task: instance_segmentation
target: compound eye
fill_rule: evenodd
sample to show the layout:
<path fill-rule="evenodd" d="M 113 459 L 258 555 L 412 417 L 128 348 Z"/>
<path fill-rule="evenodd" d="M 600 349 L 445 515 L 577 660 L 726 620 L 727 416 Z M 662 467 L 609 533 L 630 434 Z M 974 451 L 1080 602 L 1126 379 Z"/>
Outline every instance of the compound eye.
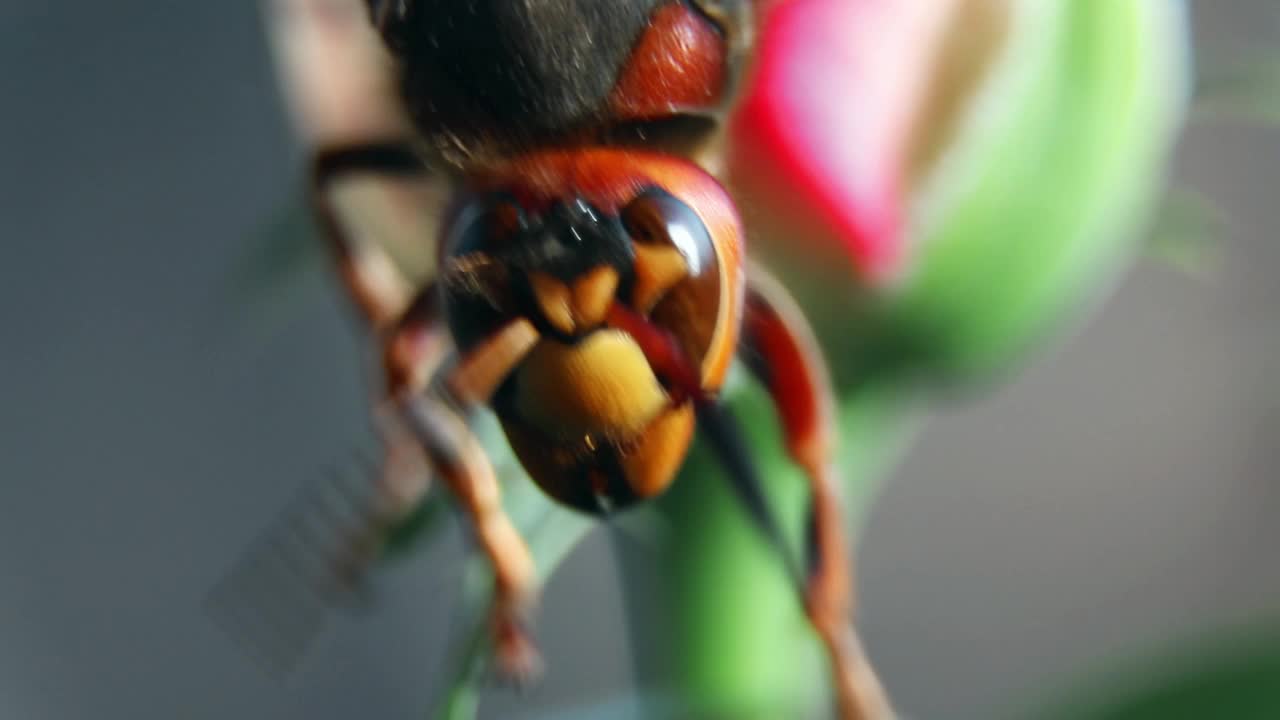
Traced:
<path fill-rule="evenodd" d="M 720 306 L 725 301 L 715 243 L 699 215 L 688 205 L 663 190 L 651 189 L 642 193 L 621 212 L 621 221 L 633 240 L 635 253 L 631 301 L 633 307 L 673 333 L 689 358 L 700 364 L 709 350 L 716 335 Z"/>
<path fill-rule="evenodd" d="M 506 249 L 525 224 L 524 213 L 509 197 L 494 195 L 470 200 L 458 210 L 442 236 L 445 251 L 438 281 L 445 298 L 445 312 L 453 338 L 459 349 L 465 351 L 501 325 L 516 307 L 509 270 L 503 256 Z"/>
<path fill-rule="evenodd" d="M 445 238 L 446 256 L 456 258 L 478 253 L 491 253 L 503 246 L 527 224 L 523 210 L 511 198 L 501 194 L 471 200 L 459 210 L 451 223 Z"/>
<path fill-rule="evenodd" d="M 658 189 L 651 189 L 642 193 L 623 210 L 621 217 L 624 227 L 639 246 L 668 247 L 677 251 L 685 264 L 688 275 L 697 277 L 715 265 L 715 251 L 713 242 L 700 217 L 687 205 L 668 193 Z"/>

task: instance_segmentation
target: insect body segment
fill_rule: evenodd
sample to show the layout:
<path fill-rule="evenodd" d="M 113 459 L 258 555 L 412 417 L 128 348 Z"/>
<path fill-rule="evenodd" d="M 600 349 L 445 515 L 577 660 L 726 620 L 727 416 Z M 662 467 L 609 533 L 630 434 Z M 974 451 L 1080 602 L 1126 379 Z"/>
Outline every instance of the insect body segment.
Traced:
<path fill-rule="evenodd" d="M 408 110 L 430 152 L 456 163 L 499 156 L 524 148 L 607 142 L 619 126 L 642 121 L 659 121 L 678 116 L 717 116 L 729 103 L 742 56 L 734 47 L 745 34 L 750 0 L 369 0 L 372 17 L 399 63 L 399 86 Z"/>
<path fill-rule="evenodd" d="M 717 391 L 737 342 L 742 293 L 741 232 L 724 193 L 713 179 L 679 158 L 601 149 L 589 152 L 553 152 L 521 159 L 505 170 L 474 179 L 471 199 L 447 233 L 441 282 L 450 329 L 462 352 L 516 316 L 530 320 L 544 335 L 494 396 L 493 404 L 518 456 L 540 486 L 559 501 L 589 513 L 618 509 L 666 489 L 684 456 L 694 430 L 692 401 Z M 633 336 L 632 329 L 669 339 L 673 357 L 654 366 L 646 353 L 647 338 Z"/>

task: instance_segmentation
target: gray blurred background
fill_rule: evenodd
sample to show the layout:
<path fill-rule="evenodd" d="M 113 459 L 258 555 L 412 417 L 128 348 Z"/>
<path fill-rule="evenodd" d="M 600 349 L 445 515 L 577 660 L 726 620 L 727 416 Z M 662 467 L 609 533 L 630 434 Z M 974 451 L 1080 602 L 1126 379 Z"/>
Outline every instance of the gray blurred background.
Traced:
<path fill-rule="evenodd" d="M 322 266 L 298 274 L 267 315 L 233 298 L 235 281 L 267 218 L 298 194 L 300 158 L 291 142 L 255 5 L 247 2 L 9 2 L 0 3 L 0 269 L 0 571 L 0 718 L 414 718 L 428 705 L 449 615 L 454 546 L 396 565 L 379 579 L 376 610 L 336 622 L 297 676 L 283 685 L 262 674 L 201 612 L 202 596 L 253 535 L 276 516 L 294 489 L 343 456 L 366 429 L 361 359 L 345 310 Z M 1280 615 L 1280 387 L 1277 383 L 1280 246 L 1280 133 L 1241 126 L 1195 126 L 1180 152 L 1175 182 L 1207 193 L 1230 219 L 1211 262 L 1193 274 L 1145 261 L 1083 330 L 990 396 L 943 410 L 893 477 L 873 513 L 861 549 L 864 633 L 892 691 L 906 711 L 919 718 L 987 718 L 1044 696 L 1111 662 L 1167 649 L 1203 634 Z M 625 637 L 606 537 L 598 533 L 572 557 L 548 589 L 540 628 L 551 669 L 544 686 L 523 697 L 498 692 L 486 708 L 489 718 L 613 695 L 629 686 Z M 1274 0 L 1193 3 L 1204 63 L 1249 47 L 1276 47 L 1280 17 Z"/>

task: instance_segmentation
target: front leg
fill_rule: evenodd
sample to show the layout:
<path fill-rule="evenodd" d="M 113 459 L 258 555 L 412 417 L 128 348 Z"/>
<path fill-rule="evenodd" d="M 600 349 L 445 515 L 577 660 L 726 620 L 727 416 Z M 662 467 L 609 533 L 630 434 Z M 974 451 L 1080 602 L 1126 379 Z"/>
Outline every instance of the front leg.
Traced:
<path fill-rule="evenodd" d="M 376 243 L 351 235 L 333 199 L 334 187 L 343 180 L 356 176 L 409 177 L 424 176 L 427 170 L 405 141 L 391 140 L 320 148 L 313 156 L 308 196 L 322 239 L 332 256 L 348 297 L 359 311 L 364 324 L 382 338 L 395 337 L 403 344 L 405 334 L 393 330 L 433 314 L 434 291 L 419 292 L 415 303 L 408 283 L 382 248 Z M 375 425 L 383 445 L 383 461 L 378 469 L 364 468 L 374 479 L 370 486 L 341 493 L 355 522 L 337 522 L 302 512 L 295 523 L 313 523 L 319 527 L 307 551 L 324 558 L 329 570 L 322 580 L 341 588 L 354 587 L 379 553 L 385 535 L 424 499 L 429 483 L 420 453 L 399 425 L 397 413 L 383 401 L 375 403 Z M 441 344 L 423 339 L 422 347 L 404 353 L 393 365 L 422 367 L 438 363 L 442 355 Z M 384 356 L 396 354 L 384 349 Z"/>
<path fill-rule="evenodd" d="M 506 676 L 524 680 L 536 673 L 539 656 L 525 629 L 525 616 L 535 597 L 536 575 L 529 550 L 502 507 L 500 486 L 483 448 L 468 426 L 464 417 L 475 408 L 486 403 L 499 384 L 537 342 L 539 334 L 527 320 L 513 321 L 449 366 L 450 341 L 442 320 L 438 288 L 431 285 L 412 297 L 384 250 L 372 244 L 351 239 L 330 199 L 329 190 L 336 180 L 356 174 L 404 176 L 422 174 L 426 169 L 405 143 L 387 142 L 331 148 L 318 153 L 313 165 L 312 202 L 348 293 L 369 326 L 380 335 L 387 396 L 395 412 L 425 453 L 427 464 L 456 497 L 494 571 L 494 639 L 499 670 Z"/>
<path fill-rule="evenodd" d="M 324 148 L 316 152 L 311 167 L 310 201 L 324 240 L 329 247 L 348 295 L 370 327 L 376 331 L 383 331 L 402 316 L 413 296 L 408 283 L 382 248 L 369 241 L 353 237 L 348 231 L 333 201 L 333 186 L 341 180 L 356 176 L 407 177 L 425 176 L 428 170 L 405 141 L 390 140 Z"/>
<path fill-rule="evenodd" d="M 455 497 L 494 573 L 493 631 L 498 669 L 503 676 L 522 682 L 536 676 L 541 662 L 526 628 L 527 615 L 536 597 L 536 574 L 530 551 L 502 506 L 500 485 L 481 443 L 464 420 L 471 411 L 487 402 L 500 384 L 537 343 L 540 335 L 527 319 L 513 320 L 454 362 L 442 361 L 437 348 L 445 340 L 443 328 L 434 317 L 410 313 L 387 338 L 388 393 L 403 421 L 425 453 L 429 465 Z"/>
<path fill-rule="evenodd" d="M 281 518 L 271 525 L 211 591 L 207 599 L 209 612 L 273 672 L 287 672 L 295 666 L 323 626 L 329 607 L 347 604 L 351 591 L 358 588 L 368 567 L 379 557 L 385 536 L 425 497 L 429 480 L 416 439 L 408 435 L 394 405 L 378 401 L 374 418 L 385 449 L 382 464 L 359 455 L 359 485 L 352 484 L 349 472 L 334 472 L 306 486 Z M 309 196 L 322 238 L 334 259 L 345 289 L 368 327 L 384 338 L 400 317 L 406 326 L 431 314 L 432 291 L 421 293 L 424 303 L 413 303 L 409 285 L 379 245 L 351 237 L 333 201 L 332 190 L 339 181 L 354 176 L 417 176 L 427 171 L 404 142 L 391 141 L 334 147 L 320 150 L 313 159 Z M 419 347 L 409 347 L 389 366 L 422 368 L 437 363 L 445 350 L 425 337 Z M 404 344 L 406 335 L 393 333 Z"/>
<path fill-rule="evenodd" d="M 807 614 L 827 650 L 843 720 L 883 720 L 894 717 L 889 702 L 850 624 L 853 601 L 853 582 L 837 479 L 833 476 L 832 455 L 836 434 L 832 392 L 826 365 L 804 316 L 783 286 L 759 267 L 749 267 L 742 342 L 744 360 L 769 391 L 779 415 L 788 453 L 807 476 L 811 494 L 810 532 L 808 539 L 809 569 L 804 595 Z"/>

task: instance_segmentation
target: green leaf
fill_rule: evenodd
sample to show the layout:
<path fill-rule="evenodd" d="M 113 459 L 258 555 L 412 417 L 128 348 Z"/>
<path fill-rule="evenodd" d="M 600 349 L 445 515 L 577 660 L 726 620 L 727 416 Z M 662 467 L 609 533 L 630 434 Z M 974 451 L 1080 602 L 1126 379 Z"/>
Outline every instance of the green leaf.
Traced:
<path fill-rule="evenodd" d="M 1153 220 L 1147 247 L 1149 255 L 1185 272 L 1193 273 L 1202 271 L 1216 263 L 1220 249 L 1218 242 L 1227 224 L 1224 214 L 1205 197 L 1195 192 L 1172 190 L 1165 197 Z"/>
<path fill-rule="evenodd" d="M 1280 55 L 1273 50 L 1253 52 L 1250 56 L 1218 65 L 1204 68 L 1196 82 L 1193 111 L 1198 118 L 1209 120 L 1231 120 L 1257 123 L 1272 127 L 1280 125 Z"/>
<path fill-rule="evenodd" d="M 1271 720 L 1280 716 L 1280 625 L 1229 633 L 1224 637 L 1196 643 L 1173 652 L 1099 673 L 1095 682 L 1080 685 L 1066 698 L 1048 709 L 1031 712 L 1023 716 L 1037 720 L 1200 720 L 1204 718 L 1229 718 L 1233 720 Z"/>

